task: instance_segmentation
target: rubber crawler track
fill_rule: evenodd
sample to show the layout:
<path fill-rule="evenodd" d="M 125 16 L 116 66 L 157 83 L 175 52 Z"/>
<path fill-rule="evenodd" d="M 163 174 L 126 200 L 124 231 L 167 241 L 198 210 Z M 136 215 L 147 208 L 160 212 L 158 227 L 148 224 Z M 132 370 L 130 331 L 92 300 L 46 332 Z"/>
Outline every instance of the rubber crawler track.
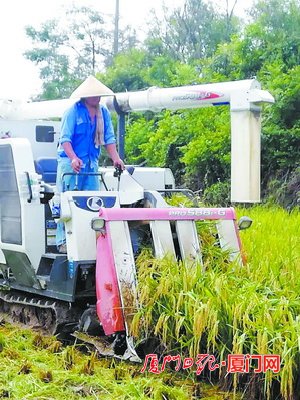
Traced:
<path fill-rule="evenodd" d="M 64 332 L 73 332 L 77 326 L 80 314 L 79 310 L 72 308 L 70 304 L 50 299 L 46 300 L 36 297 L 29 297 L 15 291 L 3 292 L 5 291 L 0 291 L 0 315 L 6 322 L 17 323 L 33 329 L 41 330 L 46 333 L 55 335 Z"/>

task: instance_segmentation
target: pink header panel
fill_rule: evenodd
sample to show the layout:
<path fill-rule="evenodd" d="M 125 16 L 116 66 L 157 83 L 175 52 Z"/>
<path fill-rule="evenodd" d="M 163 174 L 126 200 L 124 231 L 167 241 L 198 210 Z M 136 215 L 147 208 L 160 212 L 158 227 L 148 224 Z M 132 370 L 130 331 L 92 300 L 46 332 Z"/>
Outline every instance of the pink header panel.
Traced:
<path fill-rule="evenodd" d="M 116 332 L 125 331 L 124 317 L 123 314 L 121 298 L 120 298 L 118 281 L 112 248 L 109 227 L 107 227 L 107 235 L 100 235 L 97 240 L 96 276 L 96 287 L 97 301 L 96 306 L 97 314 L 106 335 L 110 335 Z"/>
<path fill-rule="evenodd" d="M 233 208 L 185 208 L 168 207 L 164 208 L 100 208 L 99 212 L 99 216 L 105 220 L 110 221 L 120 221 L 157 220 L 236 220 L 235 212 Z"/>

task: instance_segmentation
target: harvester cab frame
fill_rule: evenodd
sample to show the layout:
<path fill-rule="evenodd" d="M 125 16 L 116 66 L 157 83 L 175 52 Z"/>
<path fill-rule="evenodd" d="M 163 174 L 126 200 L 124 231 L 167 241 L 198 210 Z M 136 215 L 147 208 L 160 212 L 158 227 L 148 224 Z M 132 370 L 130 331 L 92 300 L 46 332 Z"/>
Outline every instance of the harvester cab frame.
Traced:
<path fill-rule="evenodd" d="M 197 221 L 214 221 L 219 246 L 229 254 L 229 259 L 242 263 L 241 246 L 235 212 L 232 208 L 175 208 L 168 205 L 161 193 L 165 191 L 176 191 L 174 178 L 170 169 L 133 167 L 122 173 L 111 168 L 99 168 L 100 180 L 100 191 L 65 190 L 60 196 L 60 215 L 53 218 L 50 205 L 55 189 L 55 156 L 56 142 L 49 133 L 58 129 L 57 122 L 41 121 L 34 122 L 34 118 L 59 117 L 69 101 L 62 101 L 27 103 L 11 110 L 2 108 L 3 119 L 0 126 L 11 132 L 11 138 L 0 139 L 0 286 L 0 313 L 8 315 L 15 322 L 27 323 L 46 329 L 49 333 L 74 332 L 82 340 L 93 343 L 100 353 L 134 361 L 140 360 L 135 348 L 135 339 L 129 334 L 132 317 L 138 308 L 136 255 L 142 242 L 140 227 L 150 238 L 154 257 L 160 258 L 168 256 L 186 263 L 192 268 L 197 264 L 202 265 L 201 239 L 197 231 Z M 117 101 L 119 110 L 119 138 L 125 135 L 120 130 L 124 113 L 131 111 L 189 108 L 201 107 L 227 103 L 231 105 L 232 127 L 232 150 L 240 154 L 232 155 L 233 170 L 238 169 L 232 176 L 232 201 L 259 202 L 257 165 L 259 149 L 260 125 L 260 101 L 273 102 L 273 97 L 269 93 L 261 90 L 257 80 L 166 89 L 151 88 L 147 91 L 117 94 L 114 102 L 106 105 L 111 108 Z M 67 254 L 59 254 L 55 245 L 55 231 L 58 220 L 65 224 Z M 20 131 L 23 119 L 27 119 L 33 127 L 48 126 L 38 135 L 32 135 L 32 130 Z M 89 335 L 97 332 L 97 338 L 89 339 Z"/>

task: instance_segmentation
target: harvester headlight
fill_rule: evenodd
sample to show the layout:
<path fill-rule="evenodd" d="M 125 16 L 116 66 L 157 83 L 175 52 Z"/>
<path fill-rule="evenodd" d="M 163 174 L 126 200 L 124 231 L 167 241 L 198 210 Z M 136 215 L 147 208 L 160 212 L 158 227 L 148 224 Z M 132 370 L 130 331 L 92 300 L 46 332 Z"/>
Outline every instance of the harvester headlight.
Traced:
<path fill-rule="evenodd" d="M 93 218 L 91 222 L 91 225 L 92 229 L 99 232 L 99 231 L 103 231 L 105 226 L 105 220 L 100 218 Z"/>
<path fill-rule="evenodd" d="M 238 226 L 239 230 L 243 230 L 247 229 L 251 226 L 253 221 L 251 220 L 252 219 L 246 216 L 244 216 L 240 218 L 238 222 Z"/>

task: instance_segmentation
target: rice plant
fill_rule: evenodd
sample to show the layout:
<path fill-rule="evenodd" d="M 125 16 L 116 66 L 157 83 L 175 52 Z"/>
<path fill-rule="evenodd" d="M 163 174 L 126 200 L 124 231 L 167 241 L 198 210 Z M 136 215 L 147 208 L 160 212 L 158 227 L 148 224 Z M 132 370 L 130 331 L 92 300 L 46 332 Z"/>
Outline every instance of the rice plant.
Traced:
<path fill-rule="evenodd" d="M 176 263 L 169 259 L 158 260 L 151 258 L 147 251 L 141 254 L 138 261 L 139 288 L 141 307 L 134 319 L 132 326 L 133 334 L 141 338 L 141 331 L 145 337 L 156 336 L 162 341 L 166 353 L 179 353 L 183 356 L 194 358 L 199 354 L 215 354 L 221 361 L 225 361 L 228 354 L 281 355 L 281 367 L 278 373 L 271 371 L 255 377 L 256 386 L 260 386 L 261 398 L 271 398 L 277 380 L 282 398 L 291 399 L 295 396 L 299 371 L 300 327 L 300 282 L 299 278 L 300 268 L 300 215 L 298 210 L 289 213 L 279 208 L 267 208 L 260 206 L 245 210 L 238 210 L 239 215 L 247 214 L 254 220 L 253 227 L 247 231 L 241 232 L 242 240 L 248 261 L 244 267 L 228 262 L 225 255 L 223 259 L 212 244 L 205 252 L 205 261 L 206 269 L 204 273 L 200 267 L 190 268 L 183 263 Z M 245 388 L 247 383 L 249 389 L 247 395 L 252 386 L 248 383 L 255 378 L 250 374 L 247 380 L 243 374 L 234 374 L 235 387 Z"/>

